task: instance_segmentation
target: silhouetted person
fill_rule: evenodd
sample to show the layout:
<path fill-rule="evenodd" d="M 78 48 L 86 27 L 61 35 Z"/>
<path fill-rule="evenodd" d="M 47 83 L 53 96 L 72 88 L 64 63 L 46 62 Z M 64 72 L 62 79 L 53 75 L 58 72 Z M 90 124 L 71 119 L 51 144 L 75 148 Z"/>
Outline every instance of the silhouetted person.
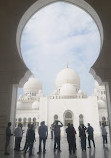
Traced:
<path fill-rule="evenodd" d="M 9 155 L 8 151 L 7 150 L 8 147 L 10 142 L 10 137 L 14 134 L 11 134 L 11 128 L 10 130 L 11 124 L 11 122 L 8 122 L 8 125 L 6 129 L 6 136 L 5 149 L 5 155 Z M 2 143 L 2 142 L 1 141 L 1 143 Z"/>
<path fill-rule="evenodd" d="M 75 150 L 77 150 L 76 143 L 76 134 L 77 134 L 75 129 L 73 125 L 73 124 L 70 125 L 74 128 L 75 140 Z"/>
<path fill-rule="evenodd" d="M 81 146 L 82 150 L 85 150 L 86 152 L 86 129 L 87 129 L 84 125 L 83 123 L 81 130 L 80 128 L 80 132 Z"/>
<path fill-rule="evenodd" d="M 54 136 L 54 150 L 55 152 L 57 148 L 59 152 L 61 152 L 60 147 L 60 137 L 61 131 L 60 133 L 60 128 L 64 126 L 63 125 L 61 121 L 56 120 L 53 124 Z M 59 123 L 61 124 L 58 124 Z M 57 146 L 56 147 L 56 145 L 57 145 Z"/>
<path fill-rule="evenodd" d="M 33 142 L 34 144 L 35 138 L 35 133 L 33 124 L 31 124 L 29 131 L 28 129 L 27 138 L 27 142 L 28 142 L 24 151 L 24 154 L 26 154 L 28 147 L 29 149 L 29 156 L 33 155 L 32 154 Z"/>
<path fill-rule="evenodd" d="M 43 153 L 47 152 L 46 151 L 45 147 L 46 143 L 46 140 L 48 136 L 48 128 L 45 124 L 45 121 L 42 121 L 41 123 L 41 127 L 40 125 L 38 129 L 39 139 L 39 152 L 36 154 L 40 154 L 41 152 L 41 144 L 43 140 Z"/>
<path fill-rule="evenodd" d="M 80 124 L 78 128 L 79 132 L 79 136 L 80 138 L 80 133 L 82 128 L 82 124 Z"/>
<path fill-rule="evenodd" d="M 89 122 L 88 124 L 87 132 L 88 134 L 88 139 L 89 147 L 87 148 L 91 148 L 91 144 L 90 140 L 92 140 L 93 144 L 94 148 L 95 147 L 94 136 L 94 130 L 92 126 L 91 127 Z"/>
<path fill-rule="evenodd" d="M 52 124 L 50 128 L 51 134 L 51 139 L 53 139 L 53 129 Z"/>
<path fill-rule="evenodd" d="M 103 123 L 101 128 L 103 141 L 103 145 L 105 145 L 105 142 L 107 145 L 107 132 L 105 126 L 105 124 Z"/>
<path fill-rule="evenodd" d="M 28 124 L 28 128 L 26 134 L 26 138 L 24 148 L 23 150 L 25 150 L 26 147 L 28 143 L 28 130 L 30 129 L 31 125 L 32 124 Z"/>
<path fill-rule="evenodd" d="M 22 138 L 22 134 L 23 134 L 21 127 L 21 124 L 18 124 L 18 126 L 15 130 L 14 132 L 15 138 L 15 149 L 16 151 L 20 151 L 20 146 Z"/>
<path fill-rule="evenodd" d="M 72 150 L 75 155 L 75 130 L 73 126 L 72 125 L 71 126 L 69 122 L 68 124 L 68 128 L 66 130 L 67 135 L 67 139 L 69 146 L 69 153 L 72 154 Z"/>

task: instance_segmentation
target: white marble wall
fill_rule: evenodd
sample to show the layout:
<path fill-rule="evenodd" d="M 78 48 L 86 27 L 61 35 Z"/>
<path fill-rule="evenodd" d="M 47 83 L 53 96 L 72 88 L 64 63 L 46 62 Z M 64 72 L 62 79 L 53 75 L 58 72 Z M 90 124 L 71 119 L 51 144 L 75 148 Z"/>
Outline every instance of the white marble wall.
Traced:
<path fill-rule="evenodd" d="M 82 114 L 83 114 L 84 118 L 84 123 L 87 127 L 87 123 L 90 123 L 94 128 L 94 130 L 96 134 L 100 134 L 99 121 L 99 115 L 97 101 L 96 97 L 89 97 L 91 98 L 83 99 L 51 99 L 49 102 L 49 108 L 48 115 L 49 119 L 48 120 L 50 126 L 53 123 L 54 119 L 54 115 L 57 114 L 58 116 L 58 120 L 59 120 L 64 123 L 64 118 L 63 116 L 65 111 L 69 110 L 73 112 L 73 123 L 76 129 L 77 130 L 78 130 L 79 122 L 79 115 Z"/>

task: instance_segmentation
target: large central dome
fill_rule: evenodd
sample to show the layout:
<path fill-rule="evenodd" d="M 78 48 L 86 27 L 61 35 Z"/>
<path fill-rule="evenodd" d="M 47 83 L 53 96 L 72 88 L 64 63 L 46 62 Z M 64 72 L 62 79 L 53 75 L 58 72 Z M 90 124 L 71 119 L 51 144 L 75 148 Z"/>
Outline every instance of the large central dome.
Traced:
<path fill-rule="evenodd" d="M 56 87 L 59 88 L 63 86 L 64 84 L 69 83 L 73 85 L 74 86 L 79 89 L 80 87 L 80 79 L 76 72 L 73 70 L 69 68 L 65 68 L 67 69 L 64 69 L 58 73 L 56 80 Z"/>

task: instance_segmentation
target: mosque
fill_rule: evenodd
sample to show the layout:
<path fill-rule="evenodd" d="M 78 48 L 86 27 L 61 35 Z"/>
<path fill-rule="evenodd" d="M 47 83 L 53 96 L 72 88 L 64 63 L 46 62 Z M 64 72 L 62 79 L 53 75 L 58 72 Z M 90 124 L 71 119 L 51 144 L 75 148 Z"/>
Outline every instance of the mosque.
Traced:
<path fill-rule="evenodd" d="M 28 123 L 33 123 L 37 126 L 39 126 L 40 122 L 44 120 L 50 129 L 51 124 L 56 120 L 60 120 L 63 124 L 64 125 L 63 132 L 68 123 L 74 124 L 75 129 L 77 130 L 80 123 L 85 123 L 83 124 L 87 125 L 88 121 L 94 128 L 95 133 L 98 134 L 100 133 L 100 127 L 103 121 L 106 125 L 108 125 L 108 121 L 107 110 L 106 100 L 105 87 L 103 86 L 99 86 L 99 85 L 96 80 L 95 82 L 94 89 L 92 96 L 88 96 L 81 90 L 80 85 L 80 79 L 78 75 L 74 70 L 67 67 L 58 73 L 56 80 L 56 89 L 51 93 L 49 97 L 44 96 L 42 89 L 42 85 L 40 81 L 36 78 L 29 78 L 29 80 L 25 83 L 23 88 L 24 94 L 19 96 L 17 103 L 16 118 L 16 124 L 18 123 L 22 123 L 24 127 L 26 127 Z"/>

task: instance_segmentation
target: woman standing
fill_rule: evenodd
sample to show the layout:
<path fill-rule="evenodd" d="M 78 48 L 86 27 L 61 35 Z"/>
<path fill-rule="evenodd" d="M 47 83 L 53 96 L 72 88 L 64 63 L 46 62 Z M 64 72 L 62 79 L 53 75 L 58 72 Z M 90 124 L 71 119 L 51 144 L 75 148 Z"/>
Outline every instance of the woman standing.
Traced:
<path fill-rule="evenodd" d="M 79 131 L 80 133 L 81 145 L 82 151 L 86 151 L 86 131 L 87 129 L 84 125 L 83 123 L 81 130 Z"/>
<path fill-rule="evenodd" d="M 73 126 L 69 123 L 68 124 L 68 128 L 66 130 L 67 135 L 67 139 L 69 146 L 69 154 L 72 154 L 72 151 L 74 155 L 75 153 L 75 146 L 76 148 L 75 142 L 76 144 L 75 137 L 75 130 Z"/>

